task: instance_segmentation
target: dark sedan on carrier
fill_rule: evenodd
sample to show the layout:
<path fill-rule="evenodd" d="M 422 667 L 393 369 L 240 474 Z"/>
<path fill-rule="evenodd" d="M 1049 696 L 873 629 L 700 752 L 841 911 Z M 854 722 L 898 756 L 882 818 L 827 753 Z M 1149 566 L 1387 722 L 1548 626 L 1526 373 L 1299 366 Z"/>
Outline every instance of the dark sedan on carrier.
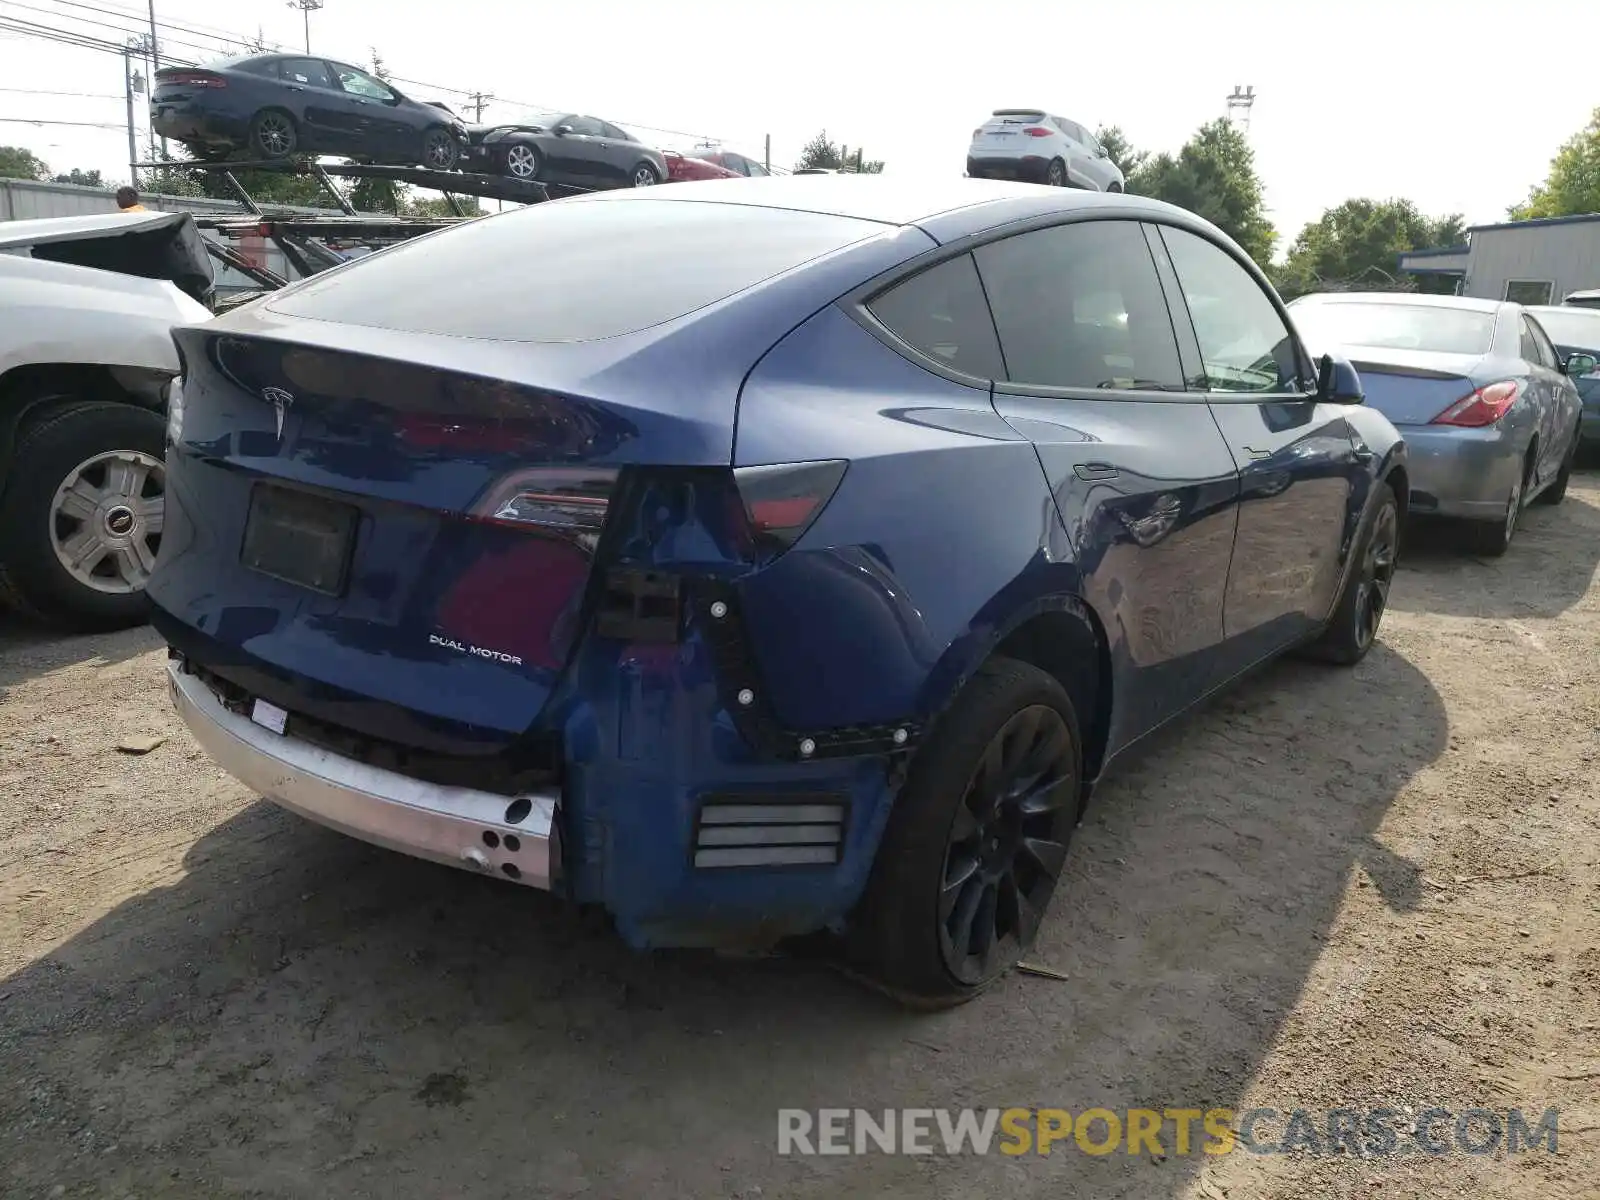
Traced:
<path fill-rule="evenodd" d="M 470 169 L 506 175 L 517 179 L 598 189 L 650 186 L 670 181 L 669 165 L 661 151 L 642 142 L 621 127 L 595 117 L 569 113 L 546 113 L 513 123 L 472 127 L 466 161 Z"/>
<path fill-rule="evenodd" d="M 1342 360 L 1309 358 L 1279 299 L 1247 254 L 1208 222 L 1155 200 L 965 179 L 911 183 L 851 175 L 702 182 L 595 193 L 489 217 L 402 245 L 175 334 L 187 372 L 170 410 L 166 525 L 151 596 L 178 712 L 219 765 L 274 802 L 353 837 L 605 909 L 632 945 L 751 947 L 825 930 L 890 992 L 930 1005 L 965 1001 L 1013 966 L 1040 929 L 1094 779 L 1131 746 L 1252 668 L 1292 649 L 1349 666 L 1373 647 L 1395 566 L 1407 489 L 1405 446 Z M 1225 340 L 1193 312 L 1230 313 Z"/>
<path fill-rule="evenodd" d="M 207 68 L 171 67 L 157 71 L 151 106 L 152 126 L 158 135 L 179 141 L 202 157 L 212 158 L 241 153 L 251 158 L 284 159 L 296 155 L 339 155 L 385 163 L 449 170 L 456 166 L 467 141 L 465 124 L 445 109 L 406 98 L 393 85 L 349 64 L 303 55 L 274 54 L 235 59 Z"/>

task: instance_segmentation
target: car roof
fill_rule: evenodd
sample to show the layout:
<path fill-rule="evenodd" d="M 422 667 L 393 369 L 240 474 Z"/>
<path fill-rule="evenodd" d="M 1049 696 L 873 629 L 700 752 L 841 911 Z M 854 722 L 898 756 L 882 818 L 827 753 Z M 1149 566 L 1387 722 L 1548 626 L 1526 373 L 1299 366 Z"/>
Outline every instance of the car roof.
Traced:
<path fill-rule="evenodd" d="M 677 183 L 668 188 L 606 190 L 567 199 L 559 203 L 615 203 L 663 201 L 735 204 L 835 215 L 897 226 L 916 225 L 953 214 L 963 214 L 966 219 L 942 221 L 940 231 L 928 231 L 941 242 L 1011 221 L 1058 213 L 1114 207 L 1132 217 L 1161 215 L 1194 225 L 1196 218 L 1173 206 L 1146 198 L 1049 187 L 1037 184 L 958 177 L 845 173 L 841 174 L 791 175 Z"/>
<path fill-rule="evenodd" d="M 1488 313 L 1497 313 L 1505 302 L 1478 298 L 1433 294 L 1398 292 L 1337 292 L 1333 293 L 1313 293 L 1297 298 L 1296 304 L 1312 301 L 1320 303 L 1379 303 L 1450 308 Z"/>
<path fill-rule="evenodd" d="M 58 242 L 93 239 L 174 225 L 189 218 L 185 212 L 159 212 L 130 213 L 118 211 L 52 218 L 25 219 L 0 222 L 0 249 L 12 249 Z"/>

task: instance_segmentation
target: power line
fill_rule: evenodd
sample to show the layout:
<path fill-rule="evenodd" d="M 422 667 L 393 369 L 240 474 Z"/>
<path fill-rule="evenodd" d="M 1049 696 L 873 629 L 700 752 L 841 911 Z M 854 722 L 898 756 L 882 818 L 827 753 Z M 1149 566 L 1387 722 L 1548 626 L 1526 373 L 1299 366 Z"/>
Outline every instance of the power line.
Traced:
<path fill-rule="evenodd" d="M 98 99 L 105 100 L 124 100 L 123 96 L 118 94 L 100 93 L 93 93 L 22 88 L 0 87 L 0 92 L 16 94 Z"/>
<path fill-rule="evenodd" d="M 45 119 L 11 118 L 0 117 L 0 123 L 24 124 L 38 126 L 68 126 L 120 130 L 124 128 L 123 123 L 72 121 Z"/>

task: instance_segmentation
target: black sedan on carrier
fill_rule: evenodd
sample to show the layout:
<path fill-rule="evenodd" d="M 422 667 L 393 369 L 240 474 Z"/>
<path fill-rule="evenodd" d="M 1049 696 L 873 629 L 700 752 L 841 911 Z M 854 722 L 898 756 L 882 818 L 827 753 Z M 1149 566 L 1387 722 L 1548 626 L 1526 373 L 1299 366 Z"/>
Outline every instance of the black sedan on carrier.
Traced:
<path fill-rule="evenodd" d="M 151 121 L 157 135 L 182 142 L 201 157 L 218 158 L 241 152 L 252 158 L 283 159 L 299 154 L 348 156 L 377 162 L 451 170 L 457 165 L 466 143 L 466 128 L 460 120 L 439 107 L 409 99 L 389 83 L 348 64 L 304 55 L 272 54 L 229 60 L 208 68 L 172 67 L 157 71 L 151 105 Z"/>
<path fill-rule="evenodd" d="M 668 182 L 669 174 L 664 155 L 615 124 L 594 117 L 569 113 L 544 113 L 513 123 L 474 126 L 469 129 L 470 145 L 466 155 L 468 169 L 506 175 L 517 179 L 600 189 L 649 186 Z"/>

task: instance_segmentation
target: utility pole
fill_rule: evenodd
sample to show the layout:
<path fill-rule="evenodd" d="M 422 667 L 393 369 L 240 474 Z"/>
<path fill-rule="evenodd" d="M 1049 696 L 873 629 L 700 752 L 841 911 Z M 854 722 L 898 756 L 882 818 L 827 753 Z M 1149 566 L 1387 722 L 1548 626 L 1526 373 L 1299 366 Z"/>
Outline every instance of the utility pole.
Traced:
<path fill-rule="evenodd" d="M 155 0 L 149 0 L 148 5 L 150 32 L 150 49 L 152 64 L 150 79 L 153 83 L 156 73 L 160 68 L 159 51 L 157 37 L 157 24 L 155 10 Z M 161 140 L 161 150 L 164 158 L 167 151 L 167 139 L 163 136 Z"/>
<path fill-rule="evenodd" d="M 479 92 L 470 93 L 468 103 L 463 107 L 469 107 L 473 109 L 475 123 L 481 124 L 484 107 L 496 99 L 495 95 Z"/>
<path fill-rule="evenodd" d="M 1255 98 L 1253 85 L 1242 87 L 1235 85 L 1234 92 L 1227 97 L 1227 114 L 1229 119 L 1240 127 L 1243 133 L 1249 134 L 1250 118 Z"/>
<path fill-rule="evenodd" d="M 138 160 L 134 113 L 134 82 L 132 64 L 132 46 L 125 46 L 123 50 L 125 85 L 127 130 L 130 173 L 130 182 L 137 189 L 139 181 L 135 165 Z"/>
<path fill-rule="evenodd" d="M 305 33 L 305 53 L 310 56 L 311 48 L 309 29 L 309 16 L 311 12 L 322 10 L 325 6 L 325 0 L 289 0 L 289 7 L 302 11 Z"/>
<path fill-rule="evenodd" d="M 765 135 L 764 156 L 764 166 L 770 174 L 771 169 L 771 138 L 770 133 Z"/>

